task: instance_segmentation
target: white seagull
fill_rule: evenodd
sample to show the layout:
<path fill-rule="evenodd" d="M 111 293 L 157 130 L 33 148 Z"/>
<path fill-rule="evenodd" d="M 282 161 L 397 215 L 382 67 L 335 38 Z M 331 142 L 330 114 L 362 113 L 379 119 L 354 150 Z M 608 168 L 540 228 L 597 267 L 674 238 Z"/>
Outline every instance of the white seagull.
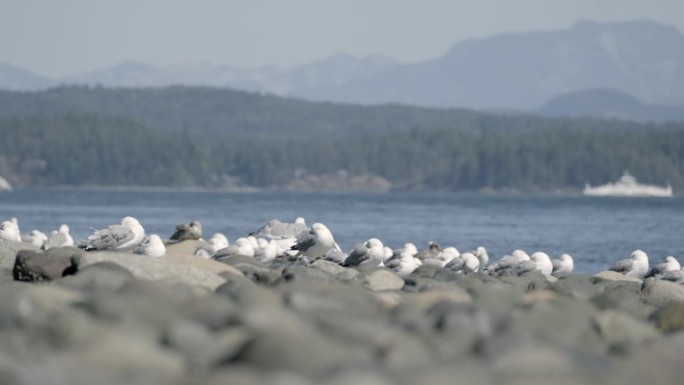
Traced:
<path fill-rule="evenodd" d="M 152 234 L 145 237 L 141 243 L 134 249 L 134 254 L 140 254 L 152 257 L 161 257 L 166 254 L 166 249 L 162 240 L 157 234 Z"/>
<path fill-rule="evenodd" d="M 87 250 L 104 250 L 123 249 L 135 247 L 143 240 L 145 233 L 144 229 L 136 218 L 128 216 L 123 218 L 120 225 L 111 225 L 105 229 L 97 230 L 91 235 L 88 238 L 82 246 Z"/>
<path fill-rule="evenodd" d="M 296 244 L 291 247 L 291 250 L 297 250 L 296 258 L 302 256 L 317 258 L 323 257 L 335 244 L 333 236 L 329 229 L 324 225 L 320 223 L 315 223 L 308 232 L 303 232 L 298 235 L 297 238 Z"/>
<path fill-rule="evenodd" d="M 0 224 L 0 239 L 8 241 L 17 242 L 22 242 L 21 237 L 18 225 L 15 221 L 5 221 Z"/>
<path fill-rule="evenodd" d="M 667 271 L 674 271 L 681 270 L 681 265 L 674 256 L 668 256 L 665 263 L 661 263 L 651 267 L 645 277 L 656 277 L 661 275 Z"/>
<path fill-rule="evenodd" d="M 410 250 L 407 250 L 399 255 L 399 257 L 396 257 L 386 263 L 385 267 L 394 271 L 398 275 L 404 277 L 409 275 L 417 268 L 422 265 L 421 261 L 412 255 Z"/>
<path fill-rule="evenodd" d="M 574 269 L 574 261 L 572 257 L 568 254 L 562 254 L 559 258 L 552 260 L 553 269 L 552 274 L 553 276 L 558 277 L 570 274 Z"/>
<path fill-rule="evenodd" d="M 642 279 L 647 273 L 649 269 L 649 263 L 647 254 L 641 250 L 635 250 L 629 259 L 624 259 L 617 262 L 610 267 L 609 270 L 621 273 L 627 276 L 630 276 Z"/>
<path fill-rule="evenodd" d="M 343 264 L 345 266 L 349 266 L 361 268 L 363 269 L 377 267 L 384 261 L 384 247 L 381 241 L 376 238 L 372 238 L 363 244 L 356 245 L 349 253 Z"/>
<path fill-rule="evenodd" d="M 42 248 L 48 239 L 48 238 L 45 234 L 38 230 L 32 230 L 29 234 L 21 235 L 22 242 L 30 243 L 37 247 Z"/>
<path fill-rule="evenodd" d="M 61 224 L 58 231 L 52 231 L 52 232 L 48 240 L 44 243 L 44 247 L 46 250 L 51 248 L 60 247 L 70 246 L 74 246 L 74 241 L 70 233 L 69 225 Z"/>
<path fill-rule="evenodd" d="M 536 263 L 535 270 L 539 270 L 545 275 L 551 275 L 553 270 L 553 265 L 550 258 L 546 253 L 542 252 L 535 252 L 530 256 L 530 260 Z"/>

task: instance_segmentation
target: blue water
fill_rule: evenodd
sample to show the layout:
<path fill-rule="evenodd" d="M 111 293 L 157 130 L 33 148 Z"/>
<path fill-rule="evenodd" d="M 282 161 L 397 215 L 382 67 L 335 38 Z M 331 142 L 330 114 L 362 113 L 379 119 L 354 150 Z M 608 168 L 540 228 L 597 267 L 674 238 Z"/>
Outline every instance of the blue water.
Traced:
<path fill-rule="evenodd" d="M 575 259 L 575 272 L 593 273 L 604 269 L 618 259 L 627 258 L 634 249 L 641 248 L 649 254 L 652 262 L 659 262 L 671 254 L 684 262 L 684 199 L 632 198 L 597 198 L 577 196 L 479 195 L 424 193 L 357 194 L 181 192 L 65 189 L 31 189 L 0 194 L 0 220 L 18 217 L 23 233 L 35 229 L 48 233 L 63 223 L 68 224 L 75 239 L 82 240 L 95 228 L 103 228 L 128 215 L 138 218 L 148 232 L 167 238 L 173 233 L 176 224 L 198 219 L 202 222 L 205 235 L 221 232 L 227 235 L 231 241 L 258 228 L 270 219 L 292 221 L 299 216 L 306 218 L 308 225 L 321 221 L 330 228 L 339 244 L 346 250 L 371 237 L 376 237 L 394 249 L 409 241 L 424 249 L 430 241 L 439 242 L 443 247 L 454 246 L 462 252 L 483 245 L 494 259 L 520 247 L 528 252 L 543 251 L 556 258 L 563 253 L 570 253 Z"/>

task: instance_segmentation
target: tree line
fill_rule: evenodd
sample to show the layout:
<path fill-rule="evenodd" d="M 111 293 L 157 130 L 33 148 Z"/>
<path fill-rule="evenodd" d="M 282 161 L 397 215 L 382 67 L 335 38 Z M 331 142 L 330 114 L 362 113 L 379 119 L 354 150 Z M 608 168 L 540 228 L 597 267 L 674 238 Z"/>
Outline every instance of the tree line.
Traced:
<path fill-rule="evenodd" d="M 116 185 L 221 187 L 228 179 L 241 185 L 263 188 L 279 188 L 293 178 L 299 169 L 314 174 L 325 174 L 345 170 L 351 175 L 370 174 L 384 177 L 397 189 L 422 189 L 456 191 L 493 190 L 544 191 L 582 188 L 585 183 L 600 184 L 616 179 L 627 169 L 642 182 L 660 184 L 669 183 L 677 190 L 684 189 L 684 125 L 680 123 L 657 125 L 640 125 L 615 121 L 590 121 L 582 127 L 574 120 L 555 120 L 559 123 L 550 130 L 547 120 L 529 118 L 524 128 L 507 130 L 440 128 L 418 126 L 404 130 L 341 137 L 307 136 L 273 137 L 234 135 L 229 132 L 213 132 L 200 135 L 186 131 L 162 131 L 130 118 L 74 112 L 51 114 L 16 115 L 0 118 L 0 175 L 27 185 Z"/>

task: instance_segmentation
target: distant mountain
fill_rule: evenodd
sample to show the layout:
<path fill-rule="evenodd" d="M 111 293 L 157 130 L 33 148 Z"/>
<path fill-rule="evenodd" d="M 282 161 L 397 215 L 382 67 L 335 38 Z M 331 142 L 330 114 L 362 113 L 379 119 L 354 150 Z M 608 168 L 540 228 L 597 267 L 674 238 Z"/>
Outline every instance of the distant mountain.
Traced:
<path fill-rule="evenodd" d="M 434 60 L 398 66 L 366 79 L 357 79 L 336 87 L 325 87 L 306 93 L 307 97 L 340 101 L 369 103 L 392 102 L 414 105 L 447 107 L 452 106 L 481 109 L 535 109 L 552 97 L 560 94 L 592 88 L 614 88 L 635 96 L 648 103 L 684 105 L 684 35 L 675 28 L 643 20 L 628 22 L 602 23 L 580 21 L 568 30 L 504 34 L 492 37 L 465 41 L 457 44 L 444 55 Z"/>
<path fill-rule="evenodd" d="M 70 84 L 136 87 L 160 87 L 172 85 L 199 85 L 217 87 L 229 87 L 245 90 L 265 92 L 281 95 L 291 95 L 306 94 L 307 90 L 335 86 L 352 80 L 366 78 L 400 64 L 396 60 L 380 55 L 372 55 L 360 58 L 341 54 L 289 69 L 278 69 L 274 67 L 264 67 L 253 69 L 244 69 L 228 66 L 218 66 L 201 63 L 189 63 L 165 67 L 157 67 L 137 62 L 126 62 L 79 76 L 63 79 L 63 83 Z"/>
<path fill-rule="evenodd" d="M 371 104 L 395 103 L 429 107 L 456 107 L 491 110 L 518 110 L 533 111 L 554 96 L 590 89 L 614 89 L 633 96 L 649 105 L 684 105 L 684 35 L 676 28 L 644 20 L 623 22 L 601 23 L 582 20 L 566 30 L 510 33 L 459 42 L 442 56 L 425 62 L 405 64 L 386 57 L 374 55 L 360 58 L 344 55 L 338 55 L 289 69 L 269 67 L 250 69 L 196 63 L 157 67 L 142 63 L 128 62 L 82 75 L 63 79 L 45 79 L 6 65 L 0 66 L 0 89 L 34 89 L 56 84 L 76 84 L 137 87 L 155 87 L 173 85 L 195 85 L 223 87 L 317 100 Z"/>
<path fill-rule="evenodd" d="M 55 86 L 57 82 L 53 80 L 34 74 L 29 71 L 4 63 L 0 63 L 0 89 L 13 90 L 36 90 L 43 89 Z"/>
<path fill-rule="evenodd" d="M 553 98 L 543 105 L 538 111 L 541 115 L 556 117 L 586 117 L 609 118 L 646 122 L 680 121 L 684 119 L 684 106 L 654 105 L 646 104 L 626 93 L 613 89 L 591 89 L 564 94 Z"/>

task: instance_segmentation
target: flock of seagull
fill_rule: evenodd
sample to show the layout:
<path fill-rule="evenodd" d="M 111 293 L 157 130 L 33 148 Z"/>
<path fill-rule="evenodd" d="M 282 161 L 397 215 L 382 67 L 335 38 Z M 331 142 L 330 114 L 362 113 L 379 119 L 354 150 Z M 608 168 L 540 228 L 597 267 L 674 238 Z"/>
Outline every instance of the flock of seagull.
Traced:
<path fill-rule="evenodd" d="M 300 216 L 292 224 L 273 219 L 257 230 L 230 243 L 225 235 L 218 232 L 206 241 L 202 239 L 202 227 L 199 221 L 178 225 L 172 235 L 165 241 L 157 234 L 146 235 L 143 227 L 137 219 L 127 216 L 121 222 L 93 232 L 88 238 L 77 246 L 87 251 L 98 250 L 120 250 L 153 257 L 162 257 L 166 252 L 166 245 L 187 240 L 201 241 L 194 254 L 199 257 L 219 260 L 237 255 L 250 256 L 263 263 L 268 263 L 278 259 L 289 261 L 301 260 L 307 263 L 322 259 L 363 270 L 384 266 L 401 276 L 407 276 L 420 266 L 429 265 L 467 274 L 482 271 L 495 276 L 524 274 L 528 272 L 539 271 L 548 276 L 562 276 L 570 274 L 574 268 L 573 258 L 566 253 L 553 260 L 545 252 L 535 252 L 529 255 L 524 250 L 515 250 L 490 264 L 486 249 L 480 246 L 475 250 L 461 253 L 454 247 L 442 248 L 439 244 L 431 242 L 426 249 L 420 251 L 410 242 L 397 249 L 388 248 L 376 237 L 354 246 L 350 251 L 344 252 L 336 242 L 330 230 L 323 223 L 315 223 L 309 228 Z M 640 279 L 652 277 L 684 284 L 684 271 L 675 257 L 669 256 L 661 263 L 650 267 L 647 254 L 641 250 L 635 250 L 628 259 L 621 260 L 612 265 L 609 270 Z M 17 218 L 0 223 L 0 240 L 30 243 L 45 250 L 57 247 L 76 246 L 66 224 L 62 225 L 48 236 L 37 230 L 21 235 Z"/>

